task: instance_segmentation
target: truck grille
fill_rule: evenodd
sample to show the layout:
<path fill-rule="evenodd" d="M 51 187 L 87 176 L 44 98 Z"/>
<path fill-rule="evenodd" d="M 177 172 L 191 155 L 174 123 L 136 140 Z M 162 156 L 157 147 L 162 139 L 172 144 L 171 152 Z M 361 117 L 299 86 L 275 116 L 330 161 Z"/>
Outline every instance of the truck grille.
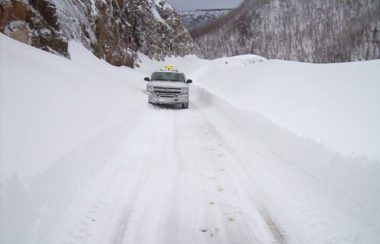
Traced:
<path fill-rule="evenodd" d="M 173 88 L 157 87 L 153 87 L 153 92 L 158 95 L 163 96 L 177 95 L 181 94 L 182 89 L 180 88 Z"/>

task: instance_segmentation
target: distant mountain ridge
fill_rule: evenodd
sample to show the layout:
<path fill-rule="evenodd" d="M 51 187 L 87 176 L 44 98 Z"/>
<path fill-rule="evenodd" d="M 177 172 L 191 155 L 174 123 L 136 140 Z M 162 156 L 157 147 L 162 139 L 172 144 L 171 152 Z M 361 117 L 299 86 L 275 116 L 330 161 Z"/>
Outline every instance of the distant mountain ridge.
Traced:
<path fill-rule="evenodd" d="M 172 7 L 163 0 L 31 0 L 27 1 L 21 0 L 0 0 L 0 31 L 13 38 L 41 49 L 69 57 L 67 42 L 72 39 L 77 40 L 99 57 L 114 65 L 125 65 L 133 67 L 137 57 L 137 53 L 140 52 L 152 58 L 159 59 L 170 55 L 180 56 L 192 53 L 194 47 L 192 39 L 188 32 L 184 27 L 178 15 Z"/>
<path fill-rule="evenodd" d="M 274 58 L 299 61 L 321 63 L 376 59 L 380 59 L 380 0 L 332 0 L 328 1 L 316 0 L 245 0 L 240 6 L 211 23 L 189 30 L 198 47 L 197 55 L 211 59 L 221 57 L 252 53 L 269 58 Z"/>
<path fill-rule="evenodd" d="M 186 10 L 180 11 L 178 12 L 186 28 L 190 29 L 201 26 L 222 16 L 228 13 L 232 9 L 228 8 L 219 8 L 215 9 L 204 9 Z"/>

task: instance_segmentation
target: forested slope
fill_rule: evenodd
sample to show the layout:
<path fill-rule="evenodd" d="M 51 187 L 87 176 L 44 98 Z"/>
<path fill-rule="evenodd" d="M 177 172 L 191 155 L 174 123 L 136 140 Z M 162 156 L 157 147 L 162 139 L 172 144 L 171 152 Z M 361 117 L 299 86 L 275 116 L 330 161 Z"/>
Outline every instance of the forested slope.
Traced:
<path fill-rule="evenodd" d="M 308 62 L 338 62 L 375 59 L 380 58 L 380 1 L 374 0 L 343 1 L 335 0 L 328 1 L 324 0 L 246 0 L 236 9 L 219 19 L 205 26 L 193 29 L 189 31 L 199 47 L 199 53 L 201 57 L 212 58 L 251 53 L 267 57 Z"/>

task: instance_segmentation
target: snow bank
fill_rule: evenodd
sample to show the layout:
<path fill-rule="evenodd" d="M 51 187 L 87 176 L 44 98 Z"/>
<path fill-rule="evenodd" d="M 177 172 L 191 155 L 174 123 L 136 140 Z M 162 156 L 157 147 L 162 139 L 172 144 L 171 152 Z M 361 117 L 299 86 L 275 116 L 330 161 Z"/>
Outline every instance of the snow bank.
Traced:
<path fill-rule="evenodd" d="M 273 220 L 283 238 L 289 243 L 377 243 L 380 231 L 380 194 L 380 163 L 363 158 L 347 158 L 309 139 L 298 136 L 290 131 L 280 127 L 260 114 L 238 109 L 224 98 L 206 89 L 194 87 L 193 91 L 197 104 L 213 115 L 213 119 L 210 123 L 217 125 L 224 124 L 227 129 L 219 130 L 220 136 L 225 139 L 242 163 L 245 171 L 252 182 L 250 186 L 255 189 L 254 204 Z M 264 151 L 268 151 L 275 157 L 266 157 Z M 256 142 L 262 143 L 264 147 L 260 149 Z"/>
<path fill-rule="evenodd" d="M 11 176 L 17 172 L 18 176 L 32 176 L 48 168 L 51 163 L 76 145 L 82 143 L 88 138 L 98 133 L 124 115 L 135 103 L 144 97 L 135 90 L 143 89 L 144 84 L 141 80 L 142 75 L 128 68 L 119 68 L 113 67 L 98 59 L 77 43 L 70 43 L 71 61 L 28 47 L 9 39 L 2 35 L 0 46 L 4 47 L 1 53 L 1 118 L 1 162 L 8 162 L 11 158 L 13 163 L 6 163 L 2 166 L 1 179 Z M 38 164 L 34 161 L 38 157 Z M 45 155 L 41 160 L 40 155 Z"/>
<path fill-rule="evenodd" d="M 212 61 L 191 75 L 197 84 L 216 93 L 237 107 L 245 110 L 260 113 L 280 126 L 288 129 L 301 136 L 312 139 L 348 156 L 365 156 L 380 161 L 380 60 L 363 62 L 336 64 L 311 64 L 273 60 L 269 60 L 249 55 Z"/>
<path fill-rule="evenodd" d="M 108 154 L 114 150 L 119 136 L 115 131 L 121 120 L 127 118 L 135 106 L 141 102 L 145 102 L 143 75 L 128 68 L 116 68 L 98 59 L 77 43 L 70 43 L 71 61 L 14 41 L 1 34 L 0 39 L 0 182 L 1 189 L 0 200 L 0 243 L 33 243 L 33 238 L 45 228 L 49 228 L 62 214 L 70 201 L 76 194 L 78 189 L 88 176 L 102 169 Z"/>

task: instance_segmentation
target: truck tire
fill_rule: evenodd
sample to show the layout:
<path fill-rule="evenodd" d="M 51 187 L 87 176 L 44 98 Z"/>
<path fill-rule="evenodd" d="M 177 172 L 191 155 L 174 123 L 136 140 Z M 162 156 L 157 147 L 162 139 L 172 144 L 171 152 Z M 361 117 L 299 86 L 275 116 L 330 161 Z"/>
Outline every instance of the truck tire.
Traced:
<path fill-rule="evenodd" d="M 183 109 L 187 109 L 188 107 L 188 103 L 183 103 L 182 106 Z"/>

